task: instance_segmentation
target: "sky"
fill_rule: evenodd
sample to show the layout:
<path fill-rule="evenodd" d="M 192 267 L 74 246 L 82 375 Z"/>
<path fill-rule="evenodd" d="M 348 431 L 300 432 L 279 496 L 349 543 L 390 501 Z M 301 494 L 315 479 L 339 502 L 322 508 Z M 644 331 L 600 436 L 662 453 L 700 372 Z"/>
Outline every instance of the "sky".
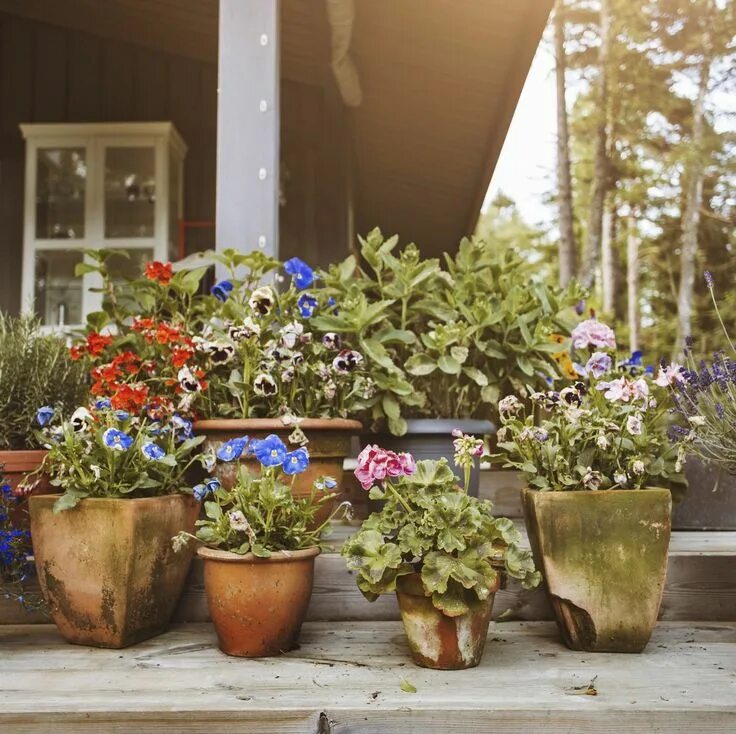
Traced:
<path fill-rule="evenodd" d="M 492 198 L 501 191 L 515 200 L 522 215 L 530 224 L 551 225 L 553 218 L 553 210 L 544 203 L 545 197 L 553 188 L 555 167 L 556 99 L 554 72 L 554 60 L 549 45 L 542 43 L 538 49 L 530 70 L 488 190 L 484 204 L 484 210 Z"/>

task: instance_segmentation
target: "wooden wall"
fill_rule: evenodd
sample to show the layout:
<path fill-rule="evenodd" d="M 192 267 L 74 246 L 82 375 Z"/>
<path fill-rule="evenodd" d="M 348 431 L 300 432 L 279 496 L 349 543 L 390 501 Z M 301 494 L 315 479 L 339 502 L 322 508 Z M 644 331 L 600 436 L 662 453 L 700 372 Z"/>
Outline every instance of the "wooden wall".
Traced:
<path fill-rule="evenodd" d="M 21 262 L 23 227 L 24 144 L 18 126 L 21 122 L 173 121 L 190 149 L 185 162 L 185 218 L 191 220 L 215 220 L 215 193 L 217 80 L 217 65 L 159 52 L 130 44 L 0 13 L 0 264 L 0 309 L 16 313 L 20 305 Z M 315 264 L 326 264 L 345 257 L 348 245 L 348 212 L 350 153 L 348 117 L 330 76 L 326 82 L 314 83 L 282 79 L 282 192 L 280 255 L 286 258 L 297 254 Z M 187 236 L 188 252 L 214 246 L 214 231 L 191 229 Z"/>
<path fill-rule="evenodd" d="M 0 308 L 13 312 L 19 308 L 23 225 L 24 144 L 17 125 L 23 122 L 173 121 L 189 147 L 185 170 L 185 216 L 189 219 L 215 219 L 216 66 L 48 25 L 0 13 L 0 257 L 4 266 L 0 269 Z M 193 231 L 190 241 L 193 250 L 214 243 L 214 231 Z"/>

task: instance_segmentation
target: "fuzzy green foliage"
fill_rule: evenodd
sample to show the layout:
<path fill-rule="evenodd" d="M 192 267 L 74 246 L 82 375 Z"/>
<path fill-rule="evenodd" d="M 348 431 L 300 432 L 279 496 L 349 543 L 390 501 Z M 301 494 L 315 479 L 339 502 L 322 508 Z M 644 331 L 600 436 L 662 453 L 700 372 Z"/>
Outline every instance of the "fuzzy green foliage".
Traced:
<path fill-rule="evenodd" d="M 313 326 L 353 335 L 367 359 L 376 391 L 370 402 L 369 418 L 377 429 L 385 424 L 394 435 L 406 433 L 406 418 L 493 418 L 498 397 L 513 393 L 523 393 L 542 386 L 545 376 L 560 376 L 553 354 L 565 351 L 564 340 L 553 341 L 553 334 L 567 335 L 575 320 L 572 308 L 583 294 L 575 283 L 564 292 L 535 279 L 524 261 L 510 249 L 493 248 L 478 240 L 463 240 L 455 256 L 446 255 L 445 268 L 438 259 L 422 259 L 416 245 L 408 244 L 397 255 L 398 237 L 385 238 L 377 228 L 361 241 L 362 266 L 351 256 L 322 275 L 340 306 L 339 312 L 314 318 Z"/>
<path fill-rule="evenodd" d="M 30 317 L 15 318 L 0 314 L 0 450 L 32 449 L 41 447 L 34 431 L 38 427 L 35 421 L 36 412 L 40 406 L 50 405 L 62 412 L 70 412 L 84 400 L 87 392 L 86 381 L 86 370 L 82 364 L 72 361 L 65 343 L 56 335 L 42 333 L 38 319 Z"/>
<path fill-rule="evenodd" d="M 458 616 L 467 612 L 475 601 L 486 599 L 502 571 L 519 580 L 526 589 L 536 586 L 542 577 L 535 569 L 530 553 L 518 547 L 521 536 L 510 519 L 493 517 L 491 503 L 467 495 L 457 485 L 457 480 L 445 459 L 438 461 L 418 461 L 415 474 L 385 484 L 384 490 L 374 486 L 370 491 L 371 498 L 385 500 L 384 508 L 365 520 L 359 532 L 346 542 L 342 550 L 349 569 L 356 572 L 358 588 L 370 600 L 393 591 L 400 576 L 420 572 L 426 596 L 431 596 L 434 606 L 449 616 Z"/>

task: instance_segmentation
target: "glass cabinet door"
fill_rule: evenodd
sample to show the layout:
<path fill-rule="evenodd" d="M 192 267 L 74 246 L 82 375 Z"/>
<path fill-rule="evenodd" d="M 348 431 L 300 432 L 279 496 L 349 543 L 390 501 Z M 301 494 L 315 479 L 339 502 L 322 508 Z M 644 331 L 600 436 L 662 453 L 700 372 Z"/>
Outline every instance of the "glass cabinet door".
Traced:
<path fill-rule="evenodd" d="M 140 147 L 112 146 L 104 148 L 104 238 L 153 238 L 155 230 L 155 204 L 156 196 L 155 173 L 155 150 L 153 146 Z"/>
<path fill-rule="evenodd" d="M 81 147 L 38 148 L 36 162 L 35 231 L 35 239 L 82 239 L 85 235 L 85 200 L 87 180 L 87 165 L 85 148 Z"/>
<path fill-rule="evenodd" d="M 53 326 L 75 325 L 83 323 L 83 294 L 82 279 L 75 276 L 75 266 L 83 261 L 83 253 L 78 250 L 37 250 L 35 260 L 35 296 L 34 300 L 36 313 L 44 325 Z"/>

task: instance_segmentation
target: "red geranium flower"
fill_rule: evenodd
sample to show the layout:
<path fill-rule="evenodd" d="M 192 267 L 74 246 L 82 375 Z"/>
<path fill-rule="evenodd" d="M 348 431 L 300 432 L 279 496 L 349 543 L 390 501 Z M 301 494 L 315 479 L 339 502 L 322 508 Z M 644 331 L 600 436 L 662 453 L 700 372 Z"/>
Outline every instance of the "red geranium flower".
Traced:
<path fill-rule="evenodd" d="M 172 265 L 170 262 L 164 263 L 157 261 L 146 263 L 145 274 L 148 279 L 156 282 L 162 285 L 168 285 L 172 277 Z"/>
<path fill-rule="evenodd" d="M 98 356 L 103 352 L 105 348 L 111 345 L 113 340 L 112 336 L 108 335 L 104 335 L 96 332 L 92 332 L 87 337 L 87 351 L 92 356 Z"/>
<path fill-rule="evenodd" d="M 124 410 L 131 413 L 136 413 L 147 401 L 149 389 L 146 385 L 133 385 L 123 384 L 118 387 L 115 393 L 111 398 L 112 407 L 118 410 Z"/>

